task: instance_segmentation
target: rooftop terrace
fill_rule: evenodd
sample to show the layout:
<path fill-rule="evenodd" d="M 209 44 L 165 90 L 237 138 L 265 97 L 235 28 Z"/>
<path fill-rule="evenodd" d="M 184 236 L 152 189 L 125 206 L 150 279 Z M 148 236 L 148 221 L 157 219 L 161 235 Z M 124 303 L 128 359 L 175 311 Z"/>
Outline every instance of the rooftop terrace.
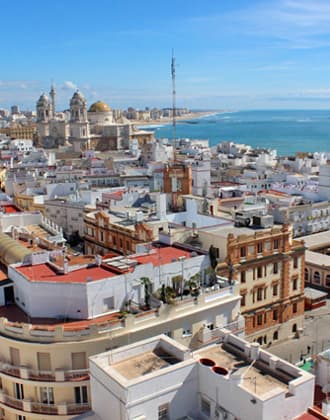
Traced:
<path fill-rule="evenodd" d="M 139 377 L 153 372 L 164 368 L 179 362 L 174 356 L 167 352 L 161 347 L 158 347 L 153 350 L 146 352 L 119 362 L 112 365 L 115 370 L 127 379 L 134 379 Z"/>
<path fill-rule="evenodd" d="M 86 267 L 82 267 L 67 273 L 60 273 L 49 263 L 25 266 L 16 267 L 17 271 L 31 282 L 45 282 L 68 283 L 85 283 L 104 279 L 116 276 L 117 274 L 108 267 L 92 265 Z"/>
<path fill-rule="evenodd" d="M 201 357 L 210 359 L 214 361 L 216 365 L 227 369 L 230 375 L 234 374 L 237 375 L 237 379 L 242 378 L 241 386 L 247 390 L 259 396 L 263 396 L 275 388 L 279 388 L 285 391 L 288 391 L 288 381 L 282 378 L 280 380 L 280 374 L 276 379 L 276 372 L 271 374 L 257 366 L 258 362 L 255 363 L 248 361 L 236 354 L 231 352 L 224 344 L 210 347 L 198 352 Z"/>

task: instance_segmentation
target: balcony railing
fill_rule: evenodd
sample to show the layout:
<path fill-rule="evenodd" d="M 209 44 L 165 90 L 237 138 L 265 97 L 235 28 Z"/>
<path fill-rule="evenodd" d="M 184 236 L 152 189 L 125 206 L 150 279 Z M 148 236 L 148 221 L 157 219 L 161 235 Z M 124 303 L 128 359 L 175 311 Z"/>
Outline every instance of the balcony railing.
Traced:
<path fill-rule="evenodd" d="M 5 405 L 16 410 L 19 410 L 25 413 L 31 413 L 53 415 L 77 415 L 88 411 L 92 408 L 89 403 L 72 403 L 62 402 L 58 404 L 50 404 L 33 401 L 29 399 L 23 399 L 25 400 L 18 399 L 7 394 L 0 388 L 0 403 Z"/>
<path fill-rule="evenodd" d="M 0 397 L 0 402 L 4 402 L 2 403 L 8 406 L 19 410 L 23 410 L 23 400 L 18 399 L 10 396 L 6 394 L 3 394 L 1 399 L 1 395 Z"/>
<path fill-rule="evenodd" d="M 30 407 L 31 405 L 31 412 L 36 413 L 44 414 L 57 415 L 58 413 L 58 408 L 56 405 L 52 404 L 48 404 L 36 402 L 31 402 Z"/>
<path fill-rule="evenodd" d="M 89 374 L 88 369 L 70 370 L 62 370 L 50 371 L 34 370 L 24 366 L 14 366 L 4 362 L 0 360 L 0 372 L 10 376 L 33 381 L 49 382 L 80 381 L 89 380 Z"/>
<path fill-rule="evenodd" d="M 76 381 L 89 380 L 89 374 L 88 369 L 82 369 L 80 370 L 75 370 L 65 371 L 64 373 L 65 381 Z"/>
<path fill-rule="evenodd" d="M 86 403 L 81 403 L 83 404 L 67 404 L 67 414 L 73 415 L 74 414 L 80 414 L 90 410 L 91 409 L 90 404 Z"/>

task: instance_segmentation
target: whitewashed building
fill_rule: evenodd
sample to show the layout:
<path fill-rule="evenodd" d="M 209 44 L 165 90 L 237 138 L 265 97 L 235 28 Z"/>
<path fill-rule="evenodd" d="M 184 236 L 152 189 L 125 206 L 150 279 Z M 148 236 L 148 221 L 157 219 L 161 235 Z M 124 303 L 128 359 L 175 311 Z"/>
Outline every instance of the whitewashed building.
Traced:
<path fill-rule="evenodd" d="M 136 420 L 177 419 L 225 419 L 264 420 L 294 419 L 304 413 L 313 404 L 314 376 L 259 348 L 258 343 L 250 343 L 231 334 L 226 330 L 222 330 L 218 344 L 202 348 L 192 353 L 185 347 L 163 335 L 94 356 L 90 360 L 92 407 L 97 417 L 103 420 L 111 418 Z"/>

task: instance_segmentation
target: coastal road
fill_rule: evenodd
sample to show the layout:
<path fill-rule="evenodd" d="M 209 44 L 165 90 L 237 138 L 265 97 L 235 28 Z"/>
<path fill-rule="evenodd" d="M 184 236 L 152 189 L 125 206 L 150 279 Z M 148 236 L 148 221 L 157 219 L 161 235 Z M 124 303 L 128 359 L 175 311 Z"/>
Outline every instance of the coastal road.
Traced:
<path fill-rule="evenodd" d="M 299 338 L 294 338 L 278 344 L 273 345 L 266 350 L 292 363 L 296 363 L 313 355 L 321 352 L 326 349 L 330 348 L 330 299 L 327 299 L 327 306 L 310 311 L 305 312 L 304 330 Z"/>

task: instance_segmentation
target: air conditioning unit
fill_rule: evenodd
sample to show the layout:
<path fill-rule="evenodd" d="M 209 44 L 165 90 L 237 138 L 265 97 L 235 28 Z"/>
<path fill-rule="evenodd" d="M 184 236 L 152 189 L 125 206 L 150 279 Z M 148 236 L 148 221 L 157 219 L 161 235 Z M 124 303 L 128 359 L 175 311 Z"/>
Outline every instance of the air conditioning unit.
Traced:
<path fill-rule="evenodd" d="M 264 228 L 268 228 L 273 226 L 274 222 L 274 220 L 272 215 L 262 215 L 260 216 L 253 216 L 253 224 L 254 226 L 258 226 Z"/>
<path fill-rule="evenodd" d="M 247 227 L 251 225 L 251 218 L 247 216 L 240 213 L 236 213 L 234 223 L 236 227 Z"/>

